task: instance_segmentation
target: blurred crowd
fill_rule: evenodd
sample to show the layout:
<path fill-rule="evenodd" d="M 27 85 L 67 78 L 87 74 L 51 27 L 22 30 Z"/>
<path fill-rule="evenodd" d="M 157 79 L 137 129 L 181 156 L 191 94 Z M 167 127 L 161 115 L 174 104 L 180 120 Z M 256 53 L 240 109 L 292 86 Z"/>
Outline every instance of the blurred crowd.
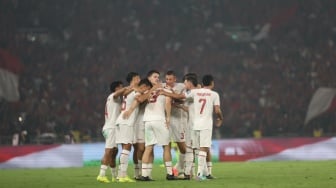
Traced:
<path fill-rule="evenodd" d="M 253 132 L 257 130 L 265 137 L 288 136 L 312 136 L 312 131 L 321 125 L 325 134 L 335 134 L 336 125 L 335 114 L 324 118 L 323 123 L 317 122 L 307 125 L 303 124 L 309 102 L 315 90 L 320 86 L 335 87 L 336 81 L 336 53 L 335 49 L 336 29 L 336 3 L 331 0 L 280 0 L 213 0 L 209 1 L 197 0 L 135 0 L 61 0 L 57 1 L 45 0 L 17 1 L 1 0 L 0 4 L 1 26 L 0 40 L 7 49 L 20 58 L 25 70 L 20 76 L 20 87 L 21 101 L 7 106 L 6 117 L 1 117 L 1 135 L 11 135 L 13 120 L 18 116 L 24 116 L 24 127 L 30 135 L 35 136 L 48 132 L 54 133 L 60 137 L 67 135 L 74 136 L 76 141 L 92 141 L 102 138 L 100 131 L 104 121 L 104 105 L 109 92 L 108 88 L 110 81 L 121 80 L 126 84 L 125 77 L 129 71 L 136 71 L 143 75 L 150 69 L 157 69 L 163 73 L 171 69 L 181 76 L 188 72 L 195 72 L 201 76 L 209 72 L 215 76 L 215 87 L 220 94 L 225 120 L 223 125 L 219 130 L 215 130 L 215 138 L 254 137 Z"/>

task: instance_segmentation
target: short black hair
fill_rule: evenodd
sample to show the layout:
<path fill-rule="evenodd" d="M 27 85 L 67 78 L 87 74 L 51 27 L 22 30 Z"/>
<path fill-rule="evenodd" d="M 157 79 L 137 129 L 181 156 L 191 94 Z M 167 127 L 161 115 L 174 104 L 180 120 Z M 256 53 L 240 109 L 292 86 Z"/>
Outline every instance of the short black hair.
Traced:
<path fill-rule="evenodd" d="M 134 77 L 139 76 L 139 74 L 135 72 L 129 72 L 126 77 L 126 80 L 129 84 L 131 82 Z"/>
<path fill-rule="evenodd" d="M 115 81 L 111 83 L 110 86 L 110 92 L 113 92 L 111 93 L 115 92 L 116 88 L 123 84 L 121 81 Z"/>
<path fill-rule="evenodd" d="M 168 70 L 165 75 L 171 75 L 176 76 L 175 72 L 172 70 Z"/>
<path fill-rule="evenodd" d="M 147 78 L 151 76 L 152 74 L 156 73 L 160 75 L 160 72 L 156 70 L 150 70 L 147 74 Z"/>
<path fill-rule="evenodd" d="M 196 73 L 189 73 L 185 75 L 184 74 L 183 81 L 185 80 L 189 81 L 196 87 L 198 84 L 198 78 Z"/>
<path fill-rule="evenodd" d="M 212 75 L 208 74 L 206 75 L 204 75 L 202 79 L 202 82 L 203 86 L 210 86 L 213 81 L 214 81 L 214 77 Z"/>
<path fill-rule="evenodd" d="M 145 85 L 151 87 L 153 86 L 151 82 L 146 78 L 142 79 L 141 79 L 138 85 L 138 86 Z"/>

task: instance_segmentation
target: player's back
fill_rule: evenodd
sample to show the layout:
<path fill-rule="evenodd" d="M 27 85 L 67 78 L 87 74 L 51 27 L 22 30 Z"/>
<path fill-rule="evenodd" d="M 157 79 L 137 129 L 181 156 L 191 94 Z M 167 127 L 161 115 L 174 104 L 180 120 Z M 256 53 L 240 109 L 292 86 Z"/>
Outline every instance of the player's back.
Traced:
<path fill-rule="evenodd" d="M 113 93 L 108 96 L 105 107 L 105 123 L 103 129 L 108 128 L 114 128 L 115 126 L 115 122 L 117 118 L 120 113 L 121 107 L 121 101 L 122 101 L 120 97 L 114 98 L 114 93 Z"/>
<path fill-rule="evenodd" d="M 161 121 L 165 121 L 165 109 L 166 97 L 163 95 L 159 95 L 159 90 L 156 90 L 152 92 L 151 97 L 148 101 L 147 105 L 146 105 L 144 114 L 143 121 L 154 121 L 158 120 Z"/>
<path fill-rule="evenodd" d="M 202 88 L 198 89 L 194 89 L 191 91 L 194 101 L 194 125 L 193 129 L 196 130 L 208 129 L 212 129 L 213 119 L 213 113 L 214 107 L 215 105 L 219 105 L 219 97 L 218 93 L 209 89 L 205 88 Z"/>

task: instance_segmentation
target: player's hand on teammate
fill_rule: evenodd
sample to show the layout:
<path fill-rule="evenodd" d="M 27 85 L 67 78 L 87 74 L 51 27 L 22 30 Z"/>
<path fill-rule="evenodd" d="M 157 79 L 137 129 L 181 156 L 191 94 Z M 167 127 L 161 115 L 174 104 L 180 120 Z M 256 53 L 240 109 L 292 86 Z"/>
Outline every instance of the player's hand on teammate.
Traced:
<path fill-rule="evenodd" d="M 165 91 L 161 88 L 158 89 L 158 94 L 161 95 L 165 95 Z"/>
<path fill-rule="evenodd" d="M 123 119 L 128 119 L 131 113 L 130 111 L 125 111 L 123 114 Z"/>

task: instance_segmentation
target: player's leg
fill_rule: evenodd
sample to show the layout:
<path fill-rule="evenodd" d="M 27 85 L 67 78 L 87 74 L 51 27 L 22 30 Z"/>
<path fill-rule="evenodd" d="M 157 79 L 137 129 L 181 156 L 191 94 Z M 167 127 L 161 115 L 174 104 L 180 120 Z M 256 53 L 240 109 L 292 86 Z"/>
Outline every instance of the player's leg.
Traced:
<path fill-rule="evenodd" d="M 98 177 L 97 176 L 97 181 L 105 183 L 109 183 L 110 182 L 106 176 L 106 171 L 109 166 L 111 158 L 110 157 L 111 153 L 111 149 L 109 148 L 105 148 L 105 151 L 101 161 L 100 169 Z"/>
<path fill-rule="evenodd" d="M 211 130 L 200 130 L 199 132 L 198 130 L 199 136 L 198 135 L 200 147 L 198 154 L 198 163 L 197 174 L 197 178 L 198 180 L 202 180 L 206 179 L 205 175 L 207 174 L 207 169 L 206 162 L 207 154 L 211 145 L 211 140 L 212 134 Z"/>
<path fill-rule="evenodd" d="M 164 164 L 166 168 L 167 173 L 166 178 L 168 180 L 175 180 L 176 178 L 173 174 L 172 168 L 173 168 L 172 162 L 171 149 L 170 139 L 170 134 L 169 129 L 166 128 L 165 122 L 159 121 L 156 122 L 157 126 L 155 126 L 154 131 L 156 136 L 157 142 L 158 145 L 162 145 L 163 147 L 163 158 Z"/>
<path fill-rule="evenodd" d="M 142 175 L 140 180 L 148 181 L 151 180 L 151 175 L 153 164 L 153 160 L 152 158 L 153 154 L 153 149 L 154 145 L 149 145 L 145 147 L 145 150 L 142 157 L 142 169 L 141 173 Z"/>
<path fill-rule="evenodd" d="M 212 176 L 212 160 L 211 149 L 209 149 L 207 153 L 206 164 L 207 168 L 207 172 L 206 177 L 208 179 L 214 179 L 214 176 Z"/>
<path fill-rule="evenodd" d="M 132 145 L 134 150 L 133 151 L 133 156 L 134 172 L 134 178 L 137 179 L 138 175 L 139 177 L 140 171 L 138 156 L 138 144 L 136 143 Z"/>
<path fill-rule="evenodd" d="M 176 180 L 178 179 L 174 176 L 173 171 L 172 158 L 171 153 L 171 149 L 170 144 L 168 144 L 163 146 L 163 159 L 165 166 L 167 174 L 166 177 L 167 180 Z"/>
<path fill-rule="evenodd" d="M 122 125 L 119 125 L 119 129 L 117 131 L 116 142 L 121 144 L 122 146 L 122 150 L 121 152 L 119 162 L 120 160 L 120 166 L 118 175 L 119 179 L 119 182 L 135 182 L 135 181 L 129 178 L 127 174 L 127 172 L 129 161 L 129 157 L 131 150 L 132 144 L 134 141 L 134 128 L 135 127 L 131 126 L 125 124 L 125 125 L 120 124 Z"/>
<path fill-rule="evenodd" d="M 145 149 L 145 126 L 143 122 L 141 120 L 141 122 L 136 124 L 135 127 L 135 138 L 136 142 L 135 146 L 133 159 L 135 164 L 136 164 L 134 168 L 134 176 L 137 181 L 141 176 L 142 161 L 142 157 Z M 134 161 L 137 160 L 137 163 Z M 136 155 L 136 159 L 135 157 Z"/>
<path fill-rule="evenodd" d="M 110 182 L 106 176 L 106 171 L 111 162 L 111 158 L 110 158 L 112 151 L 112 129 L 103 129 L 102 133 L 105 139 L 105 147 L 104 154 L 101 161 L 100 169 L 99 174 L 97 177 L 97 181 L 105 183 L 109 183 Z"/>
<path fill-rule="evenodd" d="M 153 164 L 153 152 L 154 144 L 158 143 L 157 142 L 155 135 L 153 131 L 153 122 L 145 122 L 145 149 L 142 156 L 142 166 L 141 173 L 142 175 L 140 180 L 145 181 L 149 181 L 153 179 L 151 179 L 151 175 Z"/>
<path fill-rule="evenodd" d="M 111 157 L 110 166 L 112 178 L 112 182 L 116 181 L 118 175 L 117 172 L 117 165 L 116 161 L 118 153 L 118 149 L 119 148 L 116 147 L 112 148 L 111 156 L 109 157 Z"/>
<path fill-rule="evenodd" d="M 136 158 L 137 162 L 137 166 L 135 166 L 135 179 L 138 179 L 141 175 L 142 162 L 142 158 L 145 148 L 145 143 L 136 143 L 137 147 L 136 145 L 137 150 L 136 152 L 137 154 L 136 153 L 137 160 Z"/>
<path fill-rule="evenodd" d="M 189 146 L 186 147 L 185 162 L 184 175 L 185 177 L 183 178 L 187 180 L 191 179 L 192 173 L 192 167 L 194 160 L 194 156 L 193 149 Z"/>
<path fill-rule="evenodd" d="M 129 178 L 127 174 L 128 165 L 129 161 L 129 157 L 131 149 L 131 144 L 127 143 L 129 144 L 122 144 L 122 150 L 120 156 L 120 170 L 118 174 L 119 180 L 119 182 L 130 182 Z"/>
<path fill-rule="evenodd" d="M 184 179 L 186 180 L 190 180 L 193 174 L 192 169 L 192 168 L 194 161 L 194 152 L 192 147 L 193 139 L 192 133 L 191 126 L 186 126 L 185 133 L 185 141 L 186 149 L 185 156 L 184 173 Z"/>
<path fill-rule="evenodd" d="M 176 143 L 179 152 L 178 153 L 177 163 L 173 169 L 173 171 L 177 170 L 177 174 L 176 175 L 185 173 L 184 172 L 185 160 L 186 147 L 185 142 L 185 127 L 186 127 L 183 122 L 180 118 L 171 118 L 171 122 L 169 131 L 170 131 L 171 138 L 174 143 Z"/>
<path fill-rule="evenodd" d="M 185 160 L 186 149 L 186 145 L 185 142 L 176 142 L 177 145 L 179 150 L 179 156 L 177 164 L 176 168 L 177 166 L 178 173 L 179 175 L 184 174 Z"/>
<path fill-rule="evenodd" d="M 208 148 L 206 147 L 200 147 L 198 155 L 198 160 L 197 177 L 200 179 L 198 180 L 203 180 L 205 178 L 205 174 L 204 174 L 206 171 L 206 162 L 207 152 Z"/>

